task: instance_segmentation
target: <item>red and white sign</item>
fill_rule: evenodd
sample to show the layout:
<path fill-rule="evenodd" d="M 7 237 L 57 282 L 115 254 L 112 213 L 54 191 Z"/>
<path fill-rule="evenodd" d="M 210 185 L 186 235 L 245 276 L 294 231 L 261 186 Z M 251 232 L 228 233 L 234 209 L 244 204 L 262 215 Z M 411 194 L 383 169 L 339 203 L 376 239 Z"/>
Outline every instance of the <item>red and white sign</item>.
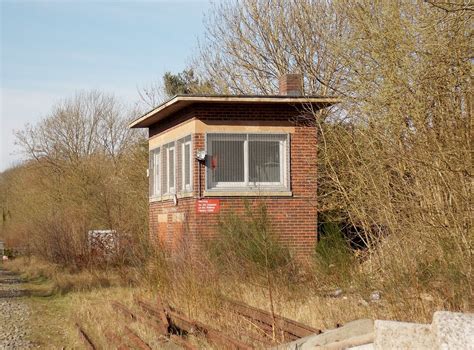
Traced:
<path fill-rule="evenodd" d="M 220 209 L 220 200 L 218 199 L 201 199 L 196 202 L 196 212 L 199 213 L 219 213 Z"/>

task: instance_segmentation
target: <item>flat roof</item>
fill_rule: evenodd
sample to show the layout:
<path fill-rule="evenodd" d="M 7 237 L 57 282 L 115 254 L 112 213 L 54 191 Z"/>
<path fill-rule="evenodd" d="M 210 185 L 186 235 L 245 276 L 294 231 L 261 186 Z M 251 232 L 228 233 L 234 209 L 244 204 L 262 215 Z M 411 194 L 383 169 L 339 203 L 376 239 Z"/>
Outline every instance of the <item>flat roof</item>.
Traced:
<path fill-rule="evenodd" d="M 277 95 L 175 95 L 174 97 L 149 111 L 129 124 L 129 128 L 143 128 L 148 127 L 155 123 L 184 108 L 193 104 L 204 103 L 246 104 L 287 104 L 291 105 L 300 104 L 302 105 L 307 104 L 316 105 L 318 109 L 330 106 L 341 101 L 340 98 L 328 96 L 299 96 Z"/>

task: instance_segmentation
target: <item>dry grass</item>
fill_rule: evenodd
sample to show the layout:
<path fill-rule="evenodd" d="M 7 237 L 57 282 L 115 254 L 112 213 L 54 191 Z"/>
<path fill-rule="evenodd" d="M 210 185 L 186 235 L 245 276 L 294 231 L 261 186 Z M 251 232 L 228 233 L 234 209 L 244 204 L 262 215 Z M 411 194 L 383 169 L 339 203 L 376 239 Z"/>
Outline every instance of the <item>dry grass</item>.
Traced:
<path fill-rule="evenodd" d="M 111 306 L 111 301 L 118 301 L 137 311 L 134 300 L 136 296 L 153 301 L 157 294 L 162 295 L 164 300 L 191 317 L 236 337 L 256 329 L 250 323 L 231 313 L 222 300 L 222 296 L 242 301 L 259 308 L 271 311 L 268 287 L 259 274 L 242 276 L 218 274 L 208 262 L 168 262 L 158 258 L 142 271 L 142 284 L 128 287 L 119 273 L 91 271 L 69 272 L 34 258 L 12 260 L 6 264 L 6 268 L 23 273 L 38 290 L 42 288 L 51 292 L 49 296 L 32 296 L 29 301 L 34 312 L 31 322 L 33 329 L 33 339 L 43 348 L 76 348 L 81 346 L 74 324 L 78 321 L 100 348 L 110 348 L 103 334 L 109 330 L 122 334 L 125 323 L 154 348 L 162 347 L 153 331 L 142 324 L 129 321 Z M 273 286 L 273 306 L 276 313 L 323 330 L 335 328 L 339 324 L 362 318 L 381 319 L 395 319 L 408 321 L 429 322 L 433 311 L 445 308 L 443 300 L 437 295 L 420 294 L 414 291 L 410 294 L 409 289 L 402 295 L 383 290 L 380 302 L 370 302 L 370 289 L 357 284 L 344 288 L 344 293 L 338 298 L 328 296 L 315 287 L 315 280 L 309 279 L 294 285 L 285 284 L 283 280 L 275 280 Z M 201 338 L 191 338 L 195 345 L 208 348 Z M 133 270 L 125 277 L 138 273 Z"/>
<path fill-rule="evenodd" d="M 31 333 L 30 338 L 37 347 L 41 349 L 60 349 L 67 348 L 71 349 L 80 347 L 71 317 L 73 310 L 70 296 L 46 296 L 48 297 L 33 296 L 26 300 L 29 305 L 32 312 L 29 320 Z"/>
<path fill-rule="evenodd" d="M 67 294 L 48 297 L 30 297 L 29 303 L 34 313 L 30 320 L 32 332 L 31 336 L 33 341 L 42 349 L 82 348 L 83 344 L 79 338 L 75 324 L 79 323 L 99 348 L 104 349 L 110 348 L 103 334 L 106 330 L 112 330 L 121 333 L 125 321 L 111 307 L 109 300 L 120 300 L 125 303 L 132 301 L 132 295 L 137 292 L 134 288 L 113 287 L 109 288 L 101 288 L 89 291 L 77 291 Z M 145 339 L 152 339 L 151 331 L 138 328 L 137 332 Z M 136 327 L 132 323 L 131 328 Z M 150 345 L 154 344 L 150 340 Z"/>
<path fill-rule="evenodd" d="M 5 268 L 12 271 L 19 273 L 32 284 L 38 282 L 44 287 L 49 286 L 51 294 L 62 294 L 73 291 L 85 291 L 98 288 L 131 285 L 137 282 L 137 277 L 136 272 L 133 268 L 123 269 L 108 269 L 103 270 L 97 269 L 93 269 L 71 270 L 35 257 L 24 257 L 11 260 L 5 263 Z"/>
<path fill-rule="evenodd" d="M 343 294 L 337 298 L 318 292 L 314 285 L 315 281 L 303 282 L 295 286 L 289 286 L 277 281 L 273 285 L 273 306 L 276 313 L 322 330 L 335 328 L 339 324 L 344 324 L 350 321 L 362 318 L 411 321 L 426 323 L 430 322 L 434 311 L 445 309 L 444 300 L 435 294 L 421 293 L 407 289 L 402 293 L 394 293 L 390 291 L 381 291 L 381 301 L 370 301 L 370 295 L 373 290 L 355 285 L 344 289 Z M 170 302 L 191 316 L 209 324 L 215 323 L 216 319 L 220 319 L 222 324 L 235 321 L 222 301 L 220 297 L 225 296 L 271 312 L 271 306 L 268 289 L 264 282 L 258 278 L 214 278 L 210 285 L 211 275 L 208 270 L 198 272 L 194 269 L 194 275 L 183 273 L 174 272 L 173 291 L 169 293 L 162 291 Z M 193 287 L 189 288 L 181 288 L 185 285 Z"/>
<path fill-rule="evenodd" d="M 155 331 L 138 322 L 131 322 L 120 314 L 111 305 L 111 301 L 118 301 L 136 310 L 133 299 L 137 296 L 144 299 L 153 300 L 156 294 L 146 282 L 139 287 L 130 286 L 130 276 L 134 276 L 135 272 L 132 268 L 126 273 L 122 271 L 83 271 L 72 272 L 36 258 L 19 258 L 7 262 L 4 268 L 20 273 L 26 280 L 25 286 L 33 293 L 27 300 L 33 311 L 30 321 L 32 331 L 31 338 L 40 348 L 47 349 L 79 348 L 83 346 L 77 334 L 75 323 L 79 323 L 98 347 L 104 349 L 112 347 L 105 336 L 106 331 L 112 331 L 120 335 L 124 334 L 125 324 L 134 331 L 153 348 L 165 348 L 169 345 L 160 344 Z M 202 340 L 194 337 L 189 337 L 190 341 L 199 347 L 207 347 Z"/>

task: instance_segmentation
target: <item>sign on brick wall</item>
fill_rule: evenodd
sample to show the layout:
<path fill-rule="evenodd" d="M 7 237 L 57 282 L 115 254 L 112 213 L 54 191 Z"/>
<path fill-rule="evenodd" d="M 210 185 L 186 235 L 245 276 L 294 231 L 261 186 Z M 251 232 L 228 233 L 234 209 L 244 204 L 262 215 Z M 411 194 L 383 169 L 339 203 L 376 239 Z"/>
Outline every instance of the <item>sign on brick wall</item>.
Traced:
<path fill-rule="evenodd" d="M 196 202 L 196 212 L 199 213 L 219 213 L 220 209 L 220 200 L 218 199 L 201 199 Z"/>

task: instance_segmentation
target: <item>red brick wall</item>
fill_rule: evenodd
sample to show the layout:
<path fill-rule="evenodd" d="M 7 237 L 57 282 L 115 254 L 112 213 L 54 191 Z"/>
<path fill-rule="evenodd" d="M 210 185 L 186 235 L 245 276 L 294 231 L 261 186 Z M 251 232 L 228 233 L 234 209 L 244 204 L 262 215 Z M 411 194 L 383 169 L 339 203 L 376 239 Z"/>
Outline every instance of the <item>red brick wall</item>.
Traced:
<path fill-rule="evenodd" d="M 278 236 L 280 241 L 289 247 L 298 256 L 308 256 L 313 252 L 316 241 L 317 226 L 316 137 L 316 129 L 295 107 L 268 105 L 235 106 L 214 104 L 203 104 L 191 109 L 187 109 L 183 114 L 170 119 L 165 128 L 161 125 L 150 129 L 150 136 L 177 125 L 191 116 L 214 124 L 217 120 L 234 121 L 257 121 L 262 120 L 289 121 L 295 128 L 295 133 L 290 136 L 290 180 L 292 193 L 292 197 L 220 197 L 220 214 L 196 214 L 195 207 L 198 196 L 198 162 L 194 163 L 193 197 L 179 199 L 176 207 L 171 200 L 150 203 L 150 235 L 153 240 L 159 240 L 172 251 L 176 249 L 182 251 L 199 252 L 205 241 L 215 236 L 219 215 L 225 215 L 231 212 L 244 214 L 245 210 L 244 204 L 246 199 L 253 205 L 264 202 L 267 207 L 273 230 Z M 204 149 L 204 134 L 193 134 L 193 149 Z M 201 189 L 205 191 L 205 166 L 201 168 Z M 167 224 L 157 222 L 159 214 L 167 214 Z M 184 222 L 178 222 L 180 214 L 185 216 Z"/>

